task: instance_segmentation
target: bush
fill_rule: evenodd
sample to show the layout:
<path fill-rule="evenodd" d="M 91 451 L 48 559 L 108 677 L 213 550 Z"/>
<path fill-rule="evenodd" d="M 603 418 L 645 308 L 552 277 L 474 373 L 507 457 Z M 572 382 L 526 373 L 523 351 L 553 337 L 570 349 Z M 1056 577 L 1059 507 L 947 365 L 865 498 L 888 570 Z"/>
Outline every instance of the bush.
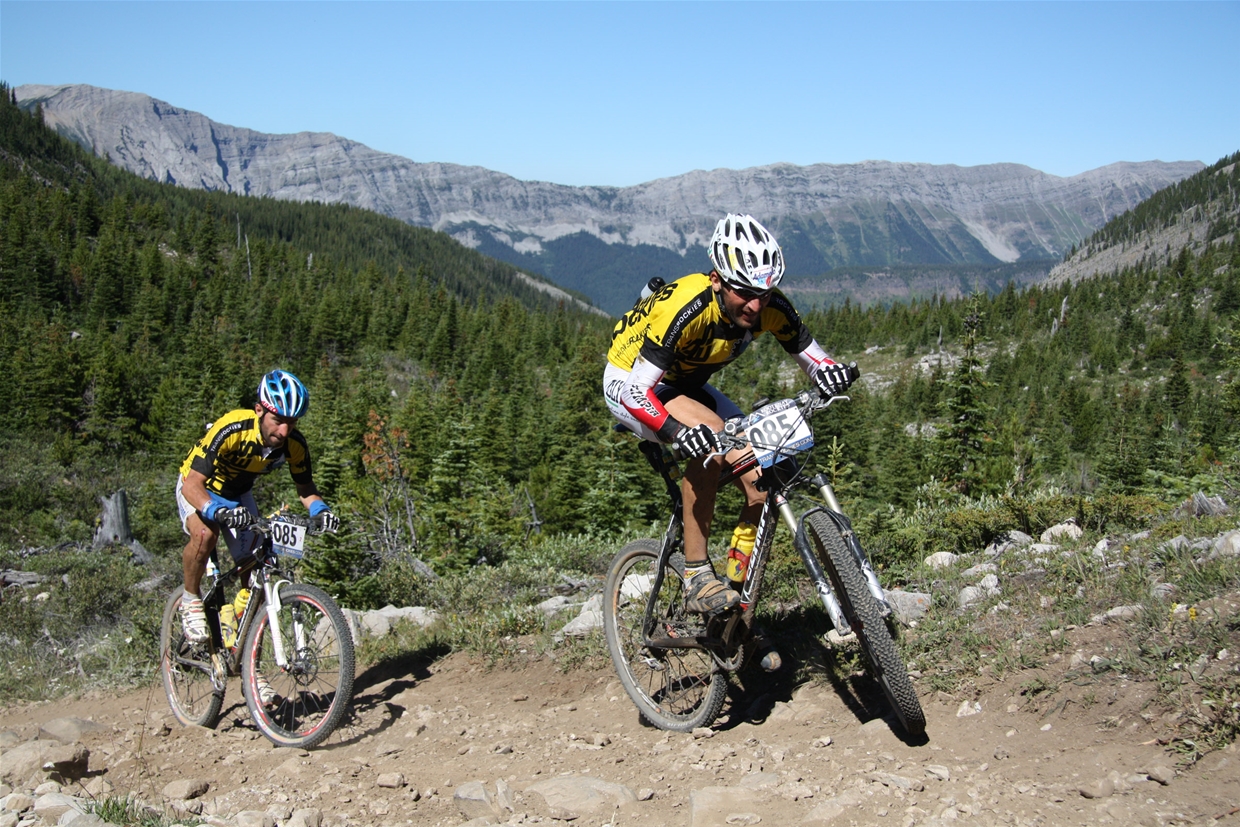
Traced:
<path fill-rule="evenodd" d="M 0 627 L 3 653 L 0 671 L 0 699 L 50 698 L 96 686 L 130 685 L 148 680 L 155 672 L 160 621 L 167 591 L 177 579 L 171 572 L 155 587 L 145 591 L 134 586 L 160 572 L 131 564 L 128 549 L 110 548 L 90 552 L 76 548 L 19 559 L 14 554 L 0 555 L 0 568 L 24 564 L 24 569 L 44 575 L 45 580 L 35 588 L 6 590 L 0 603 Z"/>

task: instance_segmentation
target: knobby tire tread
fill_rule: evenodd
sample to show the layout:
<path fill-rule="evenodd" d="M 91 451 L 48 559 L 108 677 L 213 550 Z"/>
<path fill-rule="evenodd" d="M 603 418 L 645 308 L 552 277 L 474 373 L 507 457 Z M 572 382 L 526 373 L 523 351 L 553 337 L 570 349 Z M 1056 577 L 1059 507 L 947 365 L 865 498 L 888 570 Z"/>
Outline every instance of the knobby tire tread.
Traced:
<path fill-rule="evenodd" d="M 167 601 L 162 619 L 160 638 L 160 670 L 162 683 L 172 711 L 177 720 L 183 725 L 213 728 L 218 722 L 225 694 L 212 685 L 210 664 L 188 665 L 177 663 L 174 657 L 173 647 L 188 652 L 182 632 L 180 608 L 185 588 L 179 587 Z M 206 652 L 209 647 L 204 646 L 202 651 Z"/>
<path fill-rule="evenodd" d="M 286 655 L 292 661 L 309 666 L 304 672 L 283 672 L 275 662 L 266 604 L 260 607 L 246 639 L 242 667 L 243 693 L 253 719 L 266 737 L 278 746 L 308 749 L 320 744 L 331 735 L 346 714 L 352 698 L 355 658 L 351 632 L 343 614 L 329 595 L 320 588 L 306 584 L 286 584 L 281 589 L 280 625 L 286 644 Z M 316 616 L 303 654 L 295 654 L 292 636 L 294 607 L 306 614 Z M 272 709 L 267 709 L 259 701 L 256 680 L 260 671 L 278 693 L 281 701 Z M 316 667 L 332 667 L 325 678 L 320 679 Z M 335 650 L 326 652 L 318 649 L 335 641 Z M 329 656 L 322 663 L 319 657 L 325 654 Z"/>
<path fill-rule="evenodd" d="M 882 687 L 892 707 L 907 732 L 914 736 L 924 734 L 925 716 L 910 678 L 877 602 L 868 587 L 860 566 L 833 521 L 823 513 L 813 513 L 808 518 L 806 527 L 841 604 L 870 663 L 872 675 Z"/>
<path fill-rule="evenodd" d="M 659 729 L 687 733 L 696 728 L 710 725 L 719 715 L 727 693 L 727 675 L 716 667 L 709 653 L 702 650 L 686 649 L 647 652 L 640 637 L 648 599 L 624 594 L 625 580 L 631 575 L 654 575 L 661 547 L 660 542 L 652 539 L 640 539 L 625 545 L 614 558 L 607 577 L 603 606 L 604 631 L 611 658 L 622 686 L 643 717 Z M 656 616 L 661 622 L 681 620 L 667 617 L 669 605 L 675 611 L 682 606 L 683 585 L 680 577 L 670 565 L 665 573 Z M 675 707 L 683 702 L 679 692 L 670 694 L 681 687 L 690 699 L 688 708 L 678 711 Z M 661 670 L 652 669 L 642 655 L 660 664 Z M 661 701 L 661 691 L 669 691 L 668 695 Z M 643 687 L 650 683 L 652 692 Z"/>

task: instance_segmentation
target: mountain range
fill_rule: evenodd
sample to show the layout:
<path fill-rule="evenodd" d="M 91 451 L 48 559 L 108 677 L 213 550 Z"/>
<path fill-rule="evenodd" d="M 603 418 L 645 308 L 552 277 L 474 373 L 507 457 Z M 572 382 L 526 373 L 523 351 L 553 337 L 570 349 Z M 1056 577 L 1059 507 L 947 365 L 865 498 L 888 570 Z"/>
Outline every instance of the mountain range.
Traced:
<path fill-rule="evenodd" d="M 876 161 L 842 165 L 772 165 L 741 170 L 694 171 L 629 187 L 576 187 L 518 179 L 483 167 L 419 162 L 380 152 L 331 133 L 266 134 L 223 124 L 147 95 L 80 85 L 23 85 L 13 91 L 23 109 L 41 108 L 47 125 L 117 165 L 146 178 L 182 186 L 299 201 L 345 203 L 445 232 L 471 248 L 543 275 L 617 314 L 629 306 L 638 286 L 654 274 L 670 279 L 708 266 L 703 248 L 717 219 L 726 211 L 753 213 L 777 234 L 789 263 L 789 284 L 839 298 L 826 274 L 838 268 L 887 274 L 879 299 L 943 283 L 942 274 L 961 264 L 970 273 L 1012 265 L 1036 265 L 1035 280 L 1091 233 L 1156 192 L 1205 168 L 1200 161 L 1117 163 L 1069 177 L 1058 177 L 1013 162 L 969 167 Z M 919 287 L 900 268 L 937 274 Z"/>

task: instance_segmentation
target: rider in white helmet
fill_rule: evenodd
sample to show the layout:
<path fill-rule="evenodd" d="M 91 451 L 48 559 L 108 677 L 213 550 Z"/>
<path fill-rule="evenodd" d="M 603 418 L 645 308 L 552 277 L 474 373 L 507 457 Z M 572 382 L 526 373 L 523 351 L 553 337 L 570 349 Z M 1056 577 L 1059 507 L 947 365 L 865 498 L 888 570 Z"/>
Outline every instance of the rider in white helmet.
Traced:
<path fill-rule="evenodd" d="M 777 288 L 786 267 L 776 238 L 750 215 L 728 214 L 717 223 L 708 247 L 712 271 L 685 276 L 644 296 L 615 326 L 604 377 L 605 398 L 614 417 L 642 438 L 671 445 L 683 457 L 707 457 L 718 450 L 717 434 L 724 420 L 742 414 L 734 403 L 707 382 L 711 376 L 739 356 L 756 336 L 770 331 L 807 374 L 820 393 L 831 396 L 847 388 L 852 376 L 846 366 L 835 363 L 814 339 L 787 298 Z M 757 470 L 738 481 L 746 498 L 728 555 L 727 578 L 716 577 L 706 552 L 720 468 L 710 459 L 686 462 L 683 480 L 686 607 L 711 616 L 738 607 L 741 596 L 730 584 L 742 582 L 764 497 L 756 487 Z M 769 648 L 762 659 L 763 668 L 778 669 L 779 655 Z M 724 458 L 730 462 L 740 457 L 737 451 Z"/>

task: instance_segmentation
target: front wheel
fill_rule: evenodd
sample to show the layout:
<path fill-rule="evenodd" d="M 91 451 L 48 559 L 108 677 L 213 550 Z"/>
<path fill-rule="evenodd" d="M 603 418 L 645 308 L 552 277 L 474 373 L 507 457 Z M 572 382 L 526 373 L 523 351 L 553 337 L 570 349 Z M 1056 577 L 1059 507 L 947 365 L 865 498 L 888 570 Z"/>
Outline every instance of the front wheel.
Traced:
<path fill-rule="evenodd" d="M 223 689 L 217 690 L 213 682 L 209 648 L 209 643 L 194 645 L 187 642 L 183 633 L 180 610 L 185 588 L 179 587 L 168 600 L 162 619 L 160 639 L 160 669 L 163 686 L 173 714 L 181 724 L 188 726 L 214 727 L 218 720 L 224 697 Z"/>
<path fill-rule="evenodd" d="M 859 564 L 833 521 L 822 512 L 809 514 L 806 523 L 806 530 L 846 616 L 870 664 L 871 674 L 879 683 L 906 732 L 914 736 L 925 733 L 925 716 L 890 631 L 882 616 L 879 604 L 869 589 Z"/>
<path fill-rule="evenodd" d="M 341 721 L 351 700 L 354 675 L 354 651 L 352 638 L 345 618 L 330 596 L 318 587 L 302 584 L 287 584 L 280 588 L 276 627 L 271 622 L 267 605 L 261 606 L 247 636 L 242 663 L 242 689 L 252 717 L 265 736 L 278 746 L 308 748 L 321 744 Z M 278 638 L 287 666 L 280 667 L 275 647 Z"/>
<path fill-rule="evenodd" d="M 699 634 L 700 618 L 685 614 L 682 576 L 670 565 L 664 570 L 661 586 L 651 602 L 660 550 L 659 542 L 644 538 L 625 545 L 615 557 L 607 577 L 603 603 L 604 631 L 610 654 L 621 684 L 644 718 L 659 729 L 683 732 L 710 725 L 718 715 L 727 691 L 727 675 L 717 668 L 709 652 L 695 648 L 648 648 L 644 628 L 648 604 L 653 605 L 653 637 L 674 638 Z"/>

